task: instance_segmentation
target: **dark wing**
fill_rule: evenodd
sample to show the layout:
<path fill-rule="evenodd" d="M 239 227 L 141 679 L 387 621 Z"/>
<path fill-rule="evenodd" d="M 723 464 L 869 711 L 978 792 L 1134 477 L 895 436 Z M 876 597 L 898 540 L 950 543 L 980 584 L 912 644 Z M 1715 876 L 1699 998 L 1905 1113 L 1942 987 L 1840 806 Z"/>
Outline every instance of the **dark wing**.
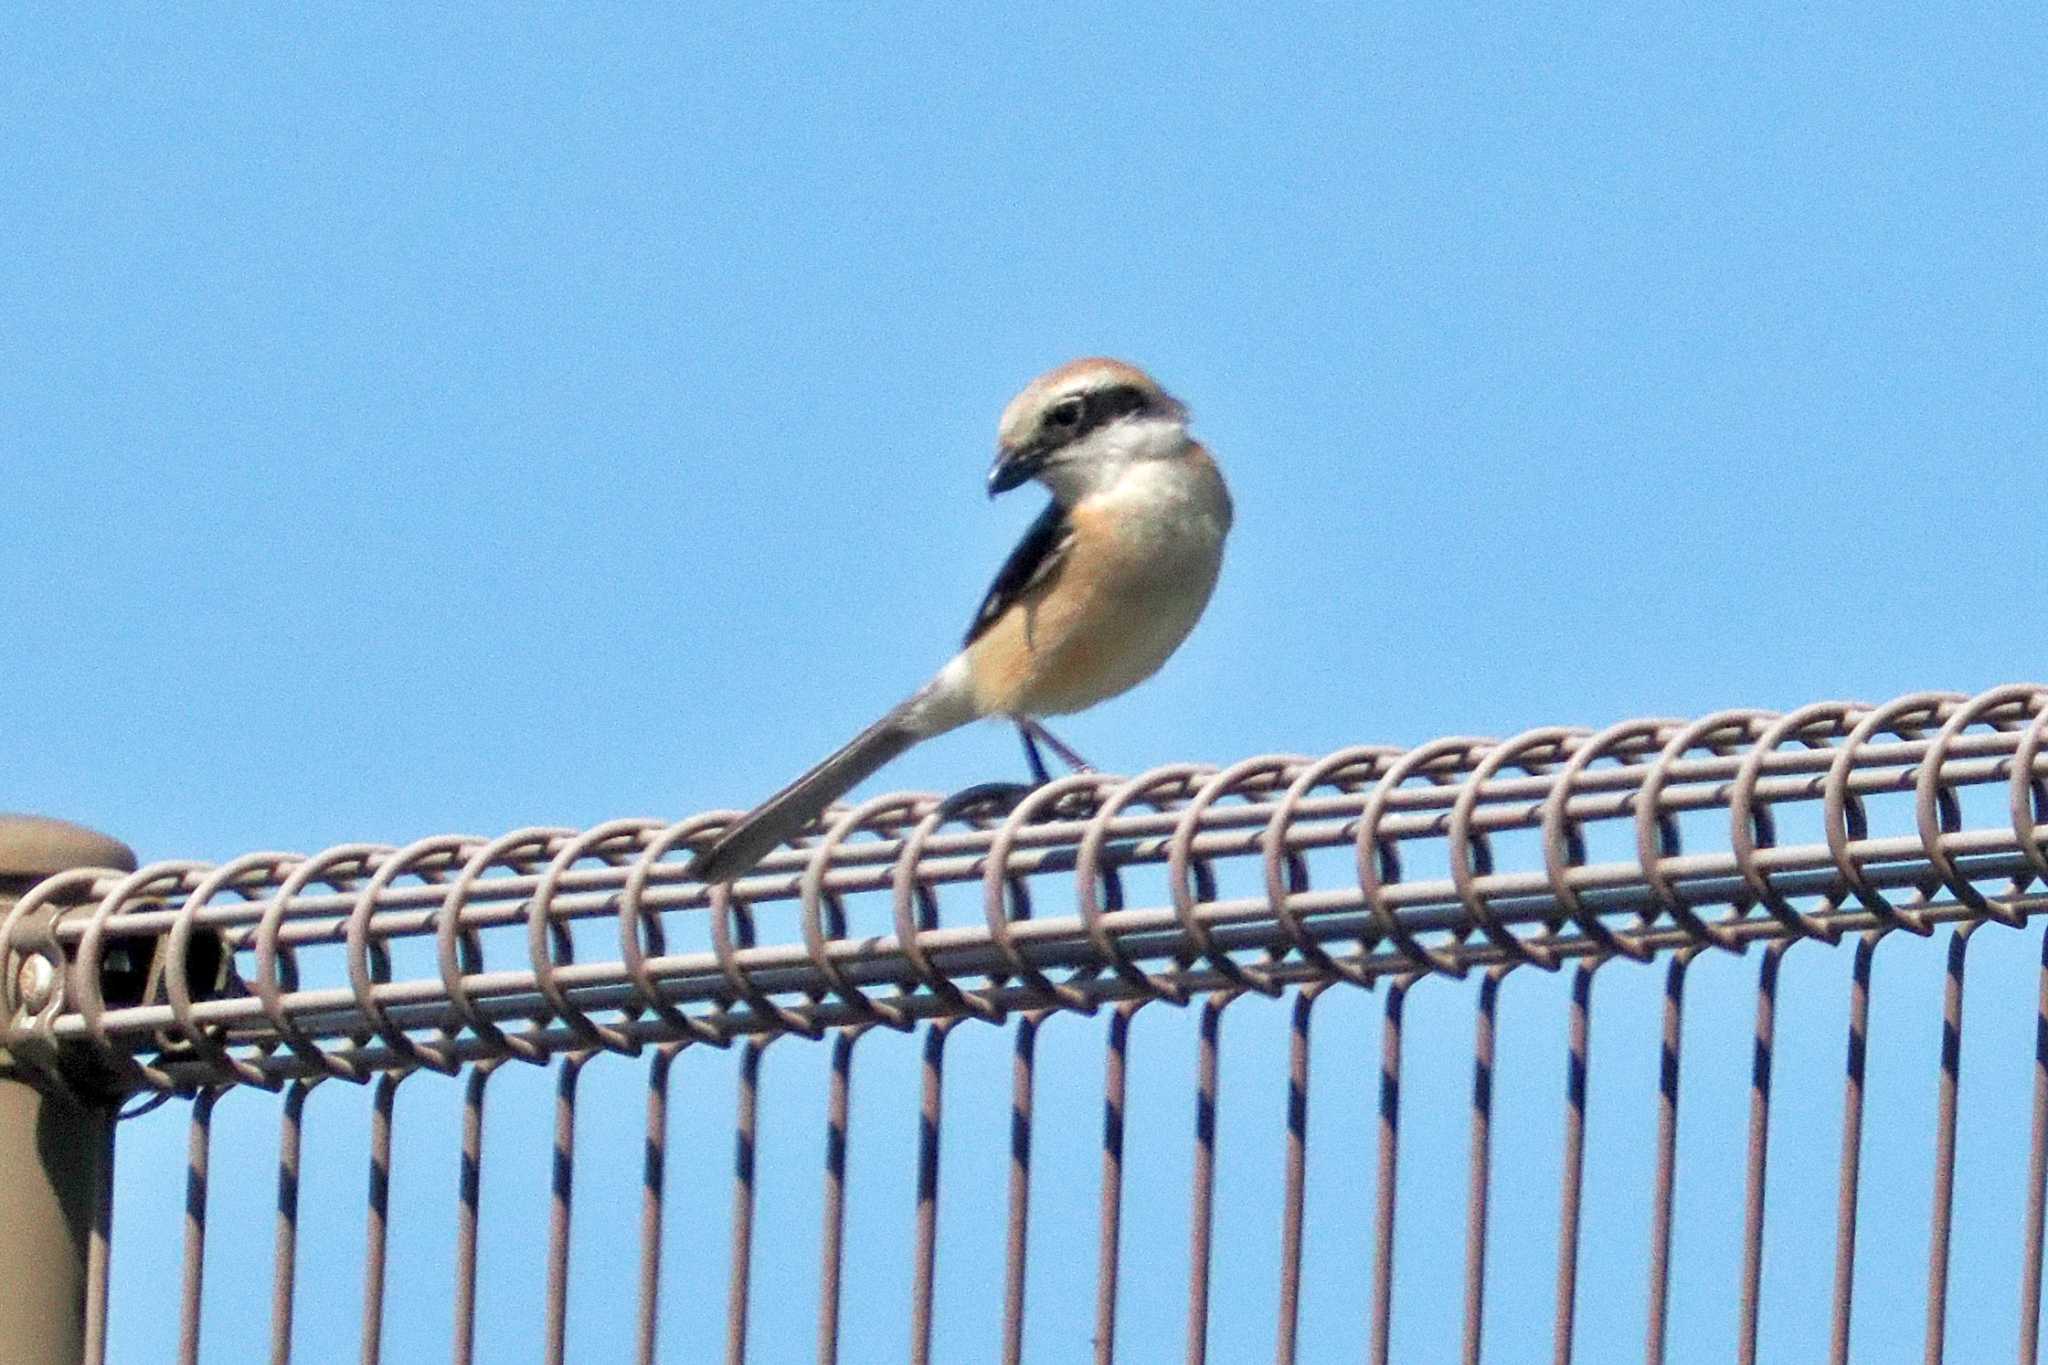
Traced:
<path fill-rule="evenodd" d="M 1071 545 L 1074 533 L 1063 509 L 1056 500 L 1048 504 L 1001 567 L 982 602 L 965 637 L 964 644 L 972 644 L 1019 598 L 1055 573 Z"/>

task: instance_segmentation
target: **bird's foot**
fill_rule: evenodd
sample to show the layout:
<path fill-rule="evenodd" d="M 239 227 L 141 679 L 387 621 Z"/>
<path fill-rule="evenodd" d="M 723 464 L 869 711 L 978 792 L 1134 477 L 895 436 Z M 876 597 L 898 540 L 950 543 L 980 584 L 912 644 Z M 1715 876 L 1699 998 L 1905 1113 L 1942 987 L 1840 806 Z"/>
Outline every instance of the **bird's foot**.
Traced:
<path fill-rule="evenodd" d="M 941 823 L 964 819 L 996 819 L 1006 817 L 1024 800 L 1045 783 L 1029 784 L 1005 782 L 987 782 L 968 787 L 943 799 L 936 810 Z M 1034 814 L 1033 823 L 1084 817 L 1093 808 L 1086 792 L 1070 792 Z"/>
<path fill-rule="evenodd" d="M 945 823 L 964 818 L 1006 816 L 1035 789 L 1035 785 L 1007 782 L 986 782 L 967 787 L 944 798 L 936 809 L 940 822 Z"/>

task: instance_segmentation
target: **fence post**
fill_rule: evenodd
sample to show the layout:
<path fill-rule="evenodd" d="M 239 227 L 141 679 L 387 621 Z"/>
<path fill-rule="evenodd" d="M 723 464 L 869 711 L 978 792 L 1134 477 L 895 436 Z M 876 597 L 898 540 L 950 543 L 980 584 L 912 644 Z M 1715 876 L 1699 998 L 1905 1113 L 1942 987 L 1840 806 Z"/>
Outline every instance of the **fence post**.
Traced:
<path fill-rule="evenodd" d="M 88 1265 L 98 1189 L 110 1178 L 115 1101 L 71 1094 L 32 1067 L 18 1066 L 10 1056 L 0 1072 L 0 1358 L 59 1364 L 84 1360 Z M 134 853 L 117 840 L 66 822 L 30 816 L 0 815 L 0 915 L 42 878 L 74 867 L 134 869 Z M 47 958 L 24 959 L 17 991 L 31 997 L 49 990 L 51 982 L 30 980 L 31 973 L 51 974 Z"/>

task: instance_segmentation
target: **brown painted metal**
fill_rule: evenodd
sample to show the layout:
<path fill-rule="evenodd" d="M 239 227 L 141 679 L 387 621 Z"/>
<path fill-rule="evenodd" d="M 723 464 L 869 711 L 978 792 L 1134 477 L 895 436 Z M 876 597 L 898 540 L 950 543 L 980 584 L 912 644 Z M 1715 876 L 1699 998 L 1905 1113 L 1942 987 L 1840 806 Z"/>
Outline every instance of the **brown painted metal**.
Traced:
<path fill-rule="evenodd" d="M 735 1126 L 735 1150 L 732 1207 L 732 1232 L 728 1283 L 726 1365 L 745 1365 L 750 1318 L 753 1252 L 760 1069 L 765 1043 L 752 1039 L 741 1048 L 739 1092 Z"/>
<path fill-rule="evenodd" d="M 1404 1005 L 1412 979 L 1394 981 L 1386 991 L 1383 1017 L 1378 1115 L 1379 1126 L 1369 1359 L 1376 1365 L 1386 1365 L 1391 1358 L 1394 1276 L 1395 1223 L 1398 1198 L 1399 1123 Z"/>
<path fill-rule="evenodd" d="M 1693 722 L 1627 721 L 1595 734 L 1550 726 L 1505 739 L 1260 757 L 1219 771 L 1179 764 L 1128 780 L 1082 774 L 1008 811 L 965 818 L 927 796 L 884 797 L 843 813 L 821 838 L 770 857 L 737 888 L 704 889 L 678 869 L 721 816 L 90 871 L 56 857 L 8 880 L 0 821 L 0 994 L 24 1059 L 87 1055 L 140 1091 L 191 1096 L 177 1358 L 196 1360 L 205 1319 L 213 1127 L 253 1085 L 283 1089 L 271 1279 L 270 1359 L 292 1356 L 304 1102 L 312 1086 L 340 1076 L 370 1089 L 361 1356 L 382 1353 L 392 1163 L 417 1141 L 394 1125 L 396 1089 L 465 1074 L 455 1246 L 454 1358 L 490 1358 L 502 1348 L 476 1316 L 485 1083 L 512 1059 L 555 1067 L 550 1217 L 538 1352 L 549 1361 L 576 1355 L 571 1293 L 604 1273 L 571 1260 L 579 1076 L 653 1048 L 646 1077 L 634 1358 L 653 1365 L 669 1313 L 700 1313 L 719 1297 L 700 1257 L 672 1257 L 689 1293 L 663 1296 L 672 1061 L 690 1043 L 739 1044 L 725 1360 L 748 1360 L 755 1314 L 789 1309 L 785 1287 L 755 1280 L 791 1229 L 756 1224 L 759 1185 L 787 1173 L 756 1166 L 763 1052 L 781 1038 L 830 1048 L 815 1356 L 834 1363 L 878 1306 L 841 1301 L 848 1260 L 905 1250 L 848 1246 L 856 1042 L 877 1025 L 921 1033 L 916 1182 L 908 1239 L 910 1357 L 929 1363 L 939 1280 L 945 1055 L 952 1031 L 983 1022 L 1009 1031 L 1008 1195 L 986 1230 L 1003 1257 L 981 1290 L 1000 1306 L 997 1340 L 975 1347 L 1014 1363 L 1042 1336 L 1095 1358 L 1157 1359 L 1155 1336 L 1118 1342 L 1150 1236 L 1131 1237 L 1128 1105 L 1134 1014 L 1151 1003 L 1187 1010 L 1196 1036 L 1184 1356 L 1206 1362 L 1218 1316 L 1218 1176 L 1229 1164 L 1279 1161 L 1276 1361 L 1321 1358 L 1304 1334 L 1304 1298 L 1333 1282 L 1309 1274 L 1314 1164 L 1337 1144 L 1311 1142 L 1311 1024 L 1339 986 L 1380 991 L 1376 1130 L 1368 1261 L 1349 1277 L 1362 1347 L 1375 1362 L 1444 1310 L 1443 1296 L 1397 1272 L 1397 1220 L 1408 1236 L 1436 1235 L 1458 1220 L 1444 1192 L 1401 1190 L 1403 1043 L 1409 993 L 1426 978 L 1463 978 L 1475 993 L 1467 1161 L 1463 1177 L 1462 1359 L 1512 1322 L 1513 1341 L 1541 1329 L 1488 1283 L 1489 1245 L 1503 1236 L 1491 1183 L 1500 1145 L 1539 1140 L 1493 1125 L 1502 984 L 1566 968 L 1570 998 L 1559 1158 L 1552 1358 L 1613 1357 L 1580 1326 L 1597 1287 L 1579 1274 L 1586 1197 L 1602 1188 L 1587 1134 L 1594 978 L 1603 965 L 1665 963 L 1648 1228 L 1647 1360 L 1671 1357 L 1682 1042 L 1688 971 L 1700 955 L 1758 946 L 1739 1281 L 1714 1288 L 1738 1313 L 1737 1357 L 1758 1360 L 1764 1297 L 1778 1292 L 1764 1259 L 1779 965 L 1792 945 L 1839 946 L 1850 973 L 1830 1357 L 1850 1361 L 1873 956 L 1897 929 L 1902 940 L 1950 925 L 1929 1238 L 1925 1358 L 1947 1351 L 1965 952 L 1981 924 L 2023 924 L 2048 909 L 2048 689 L 1996 688 L 1975 698 L 1924 692 L 1881 706 L 1829 701 L 1783 715 L 1730 711 Z M 1071 1232 L 1033 1231 L 1033 1146 L 1042 1122 L 1037 1046 L 1058 1015 L 1107 1006 L 1093 1292 L 1055 1302 L 1033 1293 L 1034 1265 L 1073 1259 Z M 1284 1102 L 1267 1138 L 1219 1147 L 1224 1014 L 1279 996 L 1290 1010 Z M 183 978 L 190 966 L 173 953 L 163 991 L 142 1002 L 104 998 L 98 984 L 112 953 L 140 937 L 218 932 L 250 975 L 248 990 L 215 1000 Z M 2035 1360 L 2048 1182 L 2048 940 L 2041 945 L 2017 1356 Z M 104 1354 L 110 1208 L 103 1159 L 66 1187 L 91 1190 L 71 1224 L 89 1299 L 72 1323 Z M 300 981 L 293 954 L 340 944 L 349 961 L 343 984 Z M 1879 795 L 1911 798 L 1916 833 L 1873 834 L 1864 803 Z M 847 899 L 868 892 L 893 904 L 893 933 L 849 933 Z M 1633 831 L 1635 856 L 1594 863 L 1586 826 L 1605 820 Z M 939 923 L 938 898 L 951 885 L 973 888 L 984 910 L 974 923 Z M 1795 844 L 1779 837 L 1784 807 L 1821 811 L 1822 838 Z M 495 928 L 526 933 L 527 953 L 487 965 L 478 937 Z M 1968 789 L 2003 790 L 2010 818 L 1969 823 Z M 1726 838 L 1680 838 L 1680 815 L 1725 815 Z M 801 936 L 756 941 L 767 911 L 794 910 Z M 1316 1101 L 1317 1133 L 1366 1120 Z M 1126 899 L 1145 867 L 1167 894 L 1148 904 Z M 666 945 L 707 919 L 712 949 Z M 0 1084 L 0 1141 L 35 1119 L 9 1118 Z M 427 976 L 393 975 L 392 963 L 433 963 Z M 962 1091 L 954 1103 L 982 1108 L 1001 1097 Z M 1403 872 L 1441 855 L 1443 877 Z"/>
<path fill-rule="evenodd" d="M 1284 1118 L 1285 1158 L 1282 1221 L 1280 1304 L 1275 1359 L 1282 1365 L 1290 1365 L 1297 1359 L 1308 1147 L 1310 1026 L 1313 1007 L 1329 983 L 1320 983 L 1295 992 L 1290 1032 L 1289 1075 Z"/>
<path fill-rule="evenodd" d="M 674 1061 L 684 1044 L 674 1043 L 653 1050 L 649 1066 L 644 1122 L 639 1288 L 636 1322 L 636 1359 L 640 1365 L 654 1365 L 657 1355 L 668 1137 L 669 1084 Z"/>
<path fill-rule="evenodd" d="M 911 1358 L 915 1365 L 930 1365 L 932 1348 L 933 1302 L 935 1289 L 941 1136 L 940 1125 L 943 1112 L 943 1057 L 945 1045 L 955 1022 L 947 1019 L 925 1030 L 922 1054 L 917 1188 L 916 1193 L 916 1242 L 913 1289 Z"/>
<path fill-rule="evenodd" d="M 1673 955 L 1666 971 L 1663 1001 L 1658 1093 L 1657 1155 L 1651 1204 L 1652 1218 L 1649 1253 L 1649 1300 L 1645 1347 L 1646 1365 L 1665 1365 L 1669 1310 L 1670 1269 L 1677 1166 L 1676 1158 L 1682 1054 L 1684 985 L 1688 968 L 1701 949 L 1690 946 Z"/>
<path fill-rule="evenodd" d="M 137 865 L 136 855 L 126 844 L 84 826 L 67 821 L 35 815 L 0 813 L 0 887 L 22 887 L 75 869 L 107 869 L 117 873 L 133 871 Z"/>
<path fill-rule="evenodd" d="M 1035 1012 L 1018 1019 L 1013 1036 L 1012 1087 L 1009 1130 L 1010 1154 L 1006 1217 L 1001 1358 L 1005 1365 L 1018 1365 L 1022 1362 L 1030 1205 L 1030 1185 L 1035 1096 L 1036 1042 L 1044 1014 Z"/>
<path fill-rule="evenodd" d="M 1220 1029 L 1223 1012 L 1240 994 L 1228 989 L 1210 996 L 1201 1010 L 1195 1101 L 1195 1144 L 1191 1191 L 1189 1297 L 1186 1321 L 1186 1358 L 1189 1365 L 1204 1365 L 1207 1360 L 1214 1225 L 1214 1192 L 1217 1151 L 1216 1119 L 1220 1088 Z"/>
<path fill-rule="evenodd" d="M 1590 1065 L 1590 1003 L 1593 974 L 1605 959 L 1582 961 L 1573 973 L 1570 1010 L 1565 1112 L 1565 1132 L 1560 1201 L 1559 1236 L 1552 1356 L 1558 1365 L 1570 1365 L 1574 1353 L 1577 1298 L 1579 1237 L 1582 1199 L 1588 1074 Z"/>
<path fill-rule="evenodd" d="M 89 1262 L 101 1192 L 111 1179 L 113 1116 L 103 1104 L 77 1102 L 21 1082 L 0 1082 L 0 1218 L 0 1339 L 11 1358 L 58 1363 L 99 1358 L 104 1340 L 88 1341 L 87 1317 Z"/>
<path fill-rule="evenodd" d="M 1849 1365 L 1857 1223 L 1860 1189 L 1861 1149 L 1869 1021 L 1871 973 L 1876 950 L 1889 930 L 1877 929 L 1860 936 L 1853 959 L 1838 1189 L 1837 1240 L 1831 1321 L 1830 1359 L 1836 1365 Z"/>
<path fill-rule="evenodd" d="M 2037 998 L 2033 1077 L 2031 1137 L 2027 1182 L 2024 1248 L 2021 1262 L 2020 1365 L 2036 1365 L 2039 1348 L 2043 1252 L 2044 1204 L 2048 1204 L 2048 933 L 2041 939 L 2040 982 Z"/>
<path fill-rule="evenodd" d="M 453 1309 L 454 1327 L 451 1359 L 458 1365 L 471 1365 L 475 1358 L 476 1310 L 484 1106 L 487 1084 L 500 1062 L 491 1062 L 470 1069 L 464 1085 L 458 1182 L 456 1266 Z"/>
<path fill-rule="evenodd" d="M 1931 1220 L 1928 1259 L 1927 1318 L 1924 1353 L 1925 1365 L 1940 1365 L 1945 1356 L 1948 1296 L 1949 1254 L 1952 1226 L 1963 1014 L 1964 975 L 1968 947 L 1979 922 L 1960 926 L 1950 938 L 1943 1002 L 1937 1130 L 1932 1179 Z"/>
<path fill-rule="evenodd" d="M 550 1208 L 545 1297 L 543 1358 L 551 1365 L 558 1365 L 566 1357 L 570 1258 L 576 1143 L 576 1119 L 578 1083 L 589 1054 L 570 1054 L 557 1063 L 550 1189 Z"/>
<path fill-rule="evenodd" d="M 820 1301 L 817 1358 L 821 1365 L 835 1365 L 838 1358 L 841 1317 L 841 1283 L 844 1265 L 844 1228 L 847 1154 L 849 1145 L 852 1065 L 854 1046 L 866 1030 L 866 1025 L 840 1030 L 834 1039 L 825 1154 L 825 1193 L 820 1259 Z M 651 1363 L 651 1351 L 643 1350 L 643 1361 Z"/>
<path fill-rule="evenodd" d="M 106 1350 L 106 1301 L 115 1121 L 108 1096 L 72 1094 L 46 1068 L 24 1067 L 18 1055 L 0 1082 L 0 1287 L 0 1341 L 11 1358 L 51 1362 L 102 1361 Z M 0 815 L 0 910 L 7 925 L 25 928 L 20 897 L 55 877 L 91 877 L 79 869 L 108 869 L 108 876 L 134 870 L 135 854 L 119 841 L 71 822 L 29 815 Z M 62 985 L 53 956 L 0 955 L 0 973 L 10 978 L 0 990 L 17 1022 L 44 1007 L 30 991 L 56 992 Z"/>
<path fill-rule="evenodd" d="M 1469 1158 L 1468 1165 L 1464 1311 L 1462 1358 L 1466 1365 L 1479 1365 L 1482 1347 L 1491 1164 L 1491 1136 L 1495 1049 L 1499 992 L 1502 980 L 1512 964 L 1491 968 L 1481 980 L 1476 1005 Z"/>
<path fill-rule="evenodd" d="M 1772 1080 L 1774 1064 L 1776 994 L 1779 970 L 1786 945 L 1783 941 L 1768 944 L 1759 963 L 1753 1040 L 1744 1205 L 1744 1251 L 1740 1290 L 1738 1358 L 1742 1365 L 1756 1365 L 1760 1321 Z"/>
<path fill-rule="evenodd" d="M 304 1107 L 310 1091 L 321 1082 L 317 1079 L 295 1082 L 287 1089 L 281 1115 L 277 1188 L 277 1215 L 273 1253 L 273 1274 L 270 1359 L 273 1365 L 283 1365 L 291 1359 L 297 1265 L 300 1177 Z"/>
<path fill-rule="evenodd" d="M 1102 1161 L 1098 1211 L 1097 1290 L 1093 1340 L 1095 1365 L 1110 1365 L 1115 1356 L 1117 1299 L 1121 1245 L 1123 1173 L 1129 1034 L 1132 1017 L 1145 1001 L 1124 1002 L 1111 1012 L 1105 1054 Z"/>
<path fill-rule="evenodd" d="M 379 1076 L 373 1090 L 371 1140 L 367 1212 L 361 1348 L 361 1365 L 377 1365 L 382 1358 L 382 1349 L 388 1242 L 390 1176 L 393 1150 L 393 1122 L 397 1087 L 411 1072 L 392 1072 Z"/>

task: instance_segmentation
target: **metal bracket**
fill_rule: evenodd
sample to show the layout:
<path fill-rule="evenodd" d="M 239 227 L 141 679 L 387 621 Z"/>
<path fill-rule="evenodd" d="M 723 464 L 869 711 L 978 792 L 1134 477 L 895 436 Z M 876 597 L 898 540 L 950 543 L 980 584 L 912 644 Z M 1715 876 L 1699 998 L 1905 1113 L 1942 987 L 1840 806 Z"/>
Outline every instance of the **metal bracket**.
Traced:
<path fill-rule="evenodd" d="M 55 1017 L 70 993 L 53 927 L 71 905 L 52 901 L 20 920 L 0 966 L 0 1006 L 4 1006 L 4 1046 L 0 1046 L 0 1076 L 27 1082 L 66 1099 L 117 1101 L 127 1089 L 110 1063 L 87 1048 L 60 1047 L 34 1027 Z M 138 864 L 129 846 L 77 824 L 38 816 L 0 815 L 0 915 L 4 915 L 36 884 L 60 873 L 86 867 L 131 872 Z"/>

